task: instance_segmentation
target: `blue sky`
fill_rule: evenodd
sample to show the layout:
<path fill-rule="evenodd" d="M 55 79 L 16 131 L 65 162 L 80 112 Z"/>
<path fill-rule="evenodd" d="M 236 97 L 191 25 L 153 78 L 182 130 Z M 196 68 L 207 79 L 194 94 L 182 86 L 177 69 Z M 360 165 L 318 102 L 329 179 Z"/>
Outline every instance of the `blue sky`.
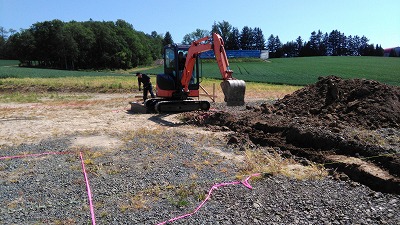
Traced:
<path fill-rule="evenodd" d="M 310 0 L 246 0 L 232 0 L 226 1 L 204 0 L 200 1 L 156 0 L 116 0 L 112 1 L 98 0 L 60 0 L 56 1 L 40 0 L 31 1 L 21 0 L 0 0 L 0 26 L 7 29 L 11 28 L 16 30 L 29 28 L 33 23 L 55 19 L 59 19 L 66 22 L 73 20 L 84 21 L 91 19 L 98 21 L 114 21 L 122 19 L 133 25 L 136 30 L 148 33 L 155 31 L 163 35 L 169 30 L 175 42 L 181 42 L 184 35 L 199 29 L 211 30 L 212 23 L 225 20 L 241 31 L 244 26 L 261 28 L 266 39 L 272 34 L 278 35 L 282 43 L 294 40 L 300 35 L 304 40 L 309 40 L 310 33 L 319 29 L 323 32 L 330 32 L 336 28 L 347 36 L 352 35 L 366 36 L 371 44 L 381 44 L 383 48 L 400 46 L 400 0 L 338 0 L 332 1 Z"/>

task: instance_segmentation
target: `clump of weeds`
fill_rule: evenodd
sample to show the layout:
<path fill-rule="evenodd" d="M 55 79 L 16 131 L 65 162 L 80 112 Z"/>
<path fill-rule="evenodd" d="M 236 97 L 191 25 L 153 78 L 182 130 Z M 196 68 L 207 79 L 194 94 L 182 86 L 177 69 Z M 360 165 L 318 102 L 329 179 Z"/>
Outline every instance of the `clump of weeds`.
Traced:
<path fill-rule="evenodd" d="M 251 174 L 258 173 L 273 175 L 282 175 L 296 179 L 300 180 L 313 179 L 320 179 L 328 175 L 327 171 L 324 169 L 322 165 L 312 164 L 305 166 L 301 165 L 294 160 L 289 158 L 285 158 L 281 157 L 278 153 L 274 152 L 259 150 L 245 150 L 245 161 L 238 176 L 242 178 L 247 175 Z"/>

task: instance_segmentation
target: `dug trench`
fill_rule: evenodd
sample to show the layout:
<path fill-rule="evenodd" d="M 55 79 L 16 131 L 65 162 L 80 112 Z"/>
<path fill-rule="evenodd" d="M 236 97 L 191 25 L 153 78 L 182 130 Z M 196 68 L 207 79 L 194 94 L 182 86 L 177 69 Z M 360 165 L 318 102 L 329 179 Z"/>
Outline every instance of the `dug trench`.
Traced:
<path fill-rule="evenodd" d="M 208 112 L 193 112 L 185 113 L 184 117 L 188 123 L 200 126 L 205 126 L 214 131 L 227 130 L 234 131 L 227 143 L 239 146 L 243 149 L 252 149 L 258 146 L 271 146 L 283 156 L 293 158 L 307 164 L 311 161 L 323 165 L 331 171 L 332 175 L 338 179 L 349 179 L 367 186 L 376 191 L 400 194 L 400 88 L 369 80 L 359 79 L 350 79 L 346 80 L 335 76 L 320 77 L 318 81 L 276 101 L 267 101 L 254 105 L 247 104 L 244 110 L 212 110 Z"/>

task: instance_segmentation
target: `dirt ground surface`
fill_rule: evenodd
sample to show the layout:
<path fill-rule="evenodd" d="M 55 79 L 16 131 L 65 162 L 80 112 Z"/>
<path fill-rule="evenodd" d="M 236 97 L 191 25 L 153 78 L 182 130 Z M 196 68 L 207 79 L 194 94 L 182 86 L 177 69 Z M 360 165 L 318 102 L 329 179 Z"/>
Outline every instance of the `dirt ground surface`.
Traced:
<path fill-rule="evenodd" d="M 197 114 L 193 113 L 186 113 L 187 120 L 191 123 L 207 127 L 211 130 L 231 130 L 235 132 L 229 141 L 234 144 L 252 147 L 258 145 L 276 147 L 289 158 L 293 155 L 303 157 L 326 166 L 345 173 L 352 179 L 367 185 L 375 190 L 400 194 L 400 88 L 383 84 L 375 81 L 359 79 L 346 80 L 333 76 L 328 76 L 320 79 L 317 83 L 310 85 L 274 102 L 266 102 L 258 105 L 248 106 L 246 111 L 218 111 Z"/>
<path fill-rule="evenodd" d="M 96 218 L 104 224 L 125 224 L 129 223 L 152 224 L 172 216 L 171 211 L 179 215 L 196 207 L 212 181 L 232 180 L 243 168 L 247 153 L 261 149 L 291 160 L 293 164 L 287 166 L 286 170 L 301 171 L 315 164 L 323 165 L 337 181 L 338 185 L 330 180 L 298 182 L 303 188 L 297 188 L 291 179 L 266 178 L 255 184 L 261 193 L 254 192 L 252 198 L 240 193 L 233 196 L 216 195 L 216 201 L 210 203 L 213 210 L 204 210 L 205 215 L 192 218 L 192 225 L 208 220 L 215 225 L 216 217 L 208 214 L 222 209 L 219 204 L 229 198 L 235 201 L 242 196 L 244 201 L 249 201 L 250 206 L 239 210 L 259 210 L 267 206 L 270 200 L 260 203 L 250 201 L 260 196 L 268 197 L 269 188 L 279 187 L 273 195 L 279 197 L 282 192 L 296 195 L 280 199 L 276 202 L 295 201 L 303 196 L 311 196 L 309 201 L 319 197 L 305 191 L 315 184 L 316 194 L 323 190 L 316 187 L 321 184 L 342 190 L 336 196 L 338 204 L 328 203 L 342 212 L 342 208 L 354 201 L 356 195 L 358 200 L 366 199 L 358 213 L 351 206 L 342 217 L 331 215 L 326 211 L 323 218 L 329 224 L 359 222 L 370 216 L 372 221 L 365 220 L 365 224 L 381 221 L 395 221 L 398 203 L 396 194 L 400 194 L 400 89 L 373 81 L 361 80 L 344 80 L 333 76 L 320 79 L 317 83 L 306 87 L 277 100 L 252 99 L 246 98 L 246 105 L 241 107 L 227 107 L 221 102 L 213 103 L 211 111 L 174 114 L 139 114 L 130 112 L 128 102 L 139 99 L 133 94 L 101 94 L 77 93 L 69 100 L 58 100 L 44 99 L 39 103 L 0 103 L 0 156 L 38 153 L 50 151 L 84 151 L 90 180 L 93 185 Z M 0 222 L 22 224 L 71 224 L 90 223 L 85 191 L 80 168 L 76 165 L 77 157 L 72 155 L 63 155 L 59 157 L 45 157 L 40 159 L 4 160 L 0 162 L 0 178 L 2 190 L 0 209 Z M 255 216 L 243 214 L 233 215 L 221 211 L 221 224 L 246 224 L 250 217 L 255 224 L 269 224 L 262 221 L 283 223 L 280 218 L 294 219 L 285 222 L 295 224 L 298 220 L 313 223 L 322 223 L 320 211 L 308 210 L 317 215 L 314 219 L 300 213 L 314 204 L 300 201 L 298 213 L 280 212 L 273 216 L 277 208 L 272 206 Z M 374 199 L 378 199 L 380 204 L 390 204 L 389 211 L 371 209 L 371 216 L 367 205 Z M 390 193 L 386 195 L 370 193 L 360 183 L 377 192 Z M 240 206 L 232 201 L 232 212 L 238 212 Z M 325 202 L 331 198 L 332 191 L 326 190 Z M 66 210 L 67 214 L 60 215 L 58 209 Z M 46 175 L 50 167 L 54 175 Z M 346 194 L 348 200 L 339 204 Z M 47 186 L 60 187 L 52 191 Z M 297 203 L 289 203 L 283 209 Z M 191 224 L 184 220 L 181 224 Z M 233 219 L 243 219 L 238 222 Z"/>
<path fill-rule="evenodd" d="M 112 134 L 122 134 L 128 131 L 143 128 L 156 129 L 158 124 L 149 119 L 155 115 L 144 114 L 132 116 L 126 112 L 129 108 L 128 101 L 134 97 L 122 94 L 83 94 L 88 99 L 79 101 L 77 100 L 54 102 L 45 100 L 41 103 L 4 103 L 0 104 L 1 113 L 0 120 L 0 145 L 12 146 L 22 144 L 37 143 L 45 138 L 57 137 L 74 134 L 83 134 L 99 133 L 105 136 Z M 90 142 L 85 142 L 95 146 L 106 143 L 104 138 L 94 139 Z M 75 94 L 80 97 L 82 94 Z M 77 140 L 77 144 L 81 143 Z"/>

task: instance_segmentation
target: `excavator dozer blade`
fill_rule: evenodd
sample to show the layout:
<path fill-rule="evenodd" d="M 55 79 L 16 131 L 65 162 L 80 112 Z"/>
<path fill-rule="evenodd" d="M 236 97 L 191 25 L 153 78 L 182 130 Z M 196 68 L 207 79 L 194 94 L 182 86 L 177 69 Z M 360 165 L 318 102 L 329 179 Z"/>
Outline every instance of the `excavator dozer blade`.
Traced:
<path fill-rule="evenodd" d="M 149 113 L 149 111 L 145 106 L 145 105 L 139 102 L 129 102 L 131 106 L 130 113 L 137 113 L 142 114 Z"/>
<path fill-rule="evenodd" d="M 223 91 L 224 95 L 224 100 L 227 104 L 229 106 L 239 106 L 244 105 L 245 87 L 245 82 L 242 80 L 223 80 L 225 81 L 221 82 L 221 87 Z"/>

